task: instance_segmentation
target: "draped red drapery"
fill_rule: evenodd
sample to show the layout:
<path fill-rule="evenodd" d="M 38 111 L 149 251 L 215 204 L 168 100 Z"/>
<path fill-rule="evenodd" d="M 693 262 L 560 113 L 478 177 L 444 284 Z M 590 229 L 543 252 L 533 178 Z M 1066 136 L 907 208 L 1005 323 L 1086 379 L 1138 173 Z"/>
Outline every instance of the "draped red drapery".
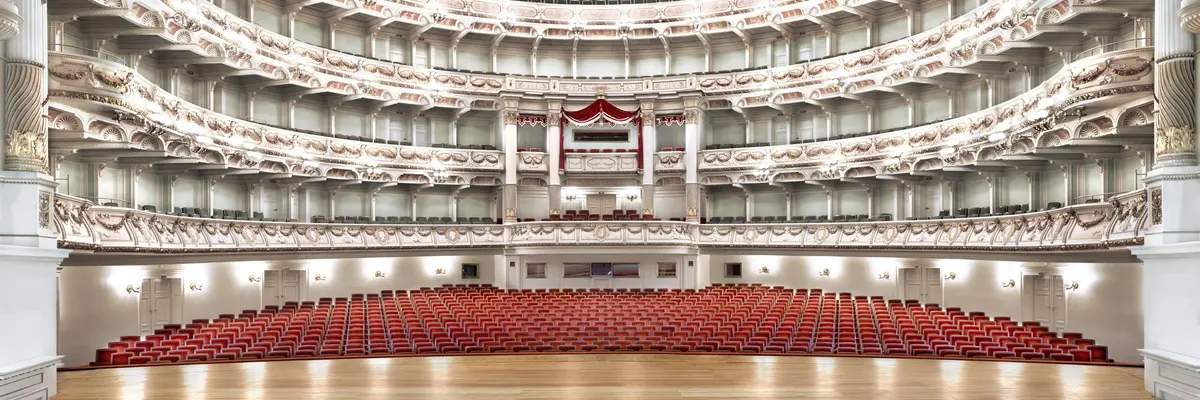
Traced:
<path fill-rule="evenodd" d="M 560 109 L 564 117 L 560 121 L 560 147 L 559 151 L 560 157 L 560 171 L 565 165 L 565 150 L 564 146 L 565 138 L 565 126 L 568 121 L 577 125 L 588 125 L 598 122 L 605 122 L 613 124 L 627 124 L 634 121 L 637 132 L 637 167 L 640 172 L 643 168 L 643 159 L 642 120 L 639 116 L 641 112 L 640 108 L 633 111 L 626 111 L 619 108 L 600 97 L 594 102 L 586 107 L 576 111 L 568 111 L 564 108 Z"/>

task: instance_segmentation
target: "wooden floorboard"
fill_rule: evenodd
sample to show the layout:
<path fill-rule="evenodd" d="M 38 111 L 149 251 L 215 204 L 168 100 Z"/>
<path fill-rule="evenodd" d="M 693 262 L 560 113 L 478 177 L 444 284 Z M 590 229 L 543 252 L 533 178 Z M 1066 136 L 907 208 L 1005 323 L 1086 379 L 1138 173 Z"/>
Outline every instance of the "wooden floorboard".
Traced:
<path fill-rule="evenodd" d="M 545 399 L 903 399 L 926 400 L 949 399 L 1101 399 L 1124 400 L 1153 398 L 1143 390 L 1142 372 L 1140 368 L 973 361 L 806 357 L 679 355 L 508 355 L 465 357 L 425 357 L 257 362 L 129 368 L 60 372 L 58 399 Z"/>

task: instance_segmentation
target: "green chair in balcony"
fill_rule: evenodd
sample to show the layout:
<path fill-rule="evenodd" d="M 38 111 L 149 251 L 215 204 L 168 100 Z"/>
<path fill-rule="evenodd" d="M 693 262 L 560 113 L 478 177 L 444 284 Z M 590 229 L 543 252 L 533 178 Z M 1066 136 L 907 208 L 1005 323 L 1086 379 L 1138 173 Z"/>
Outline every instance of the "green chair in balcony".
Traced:
<path fill-rule="evenodd" d="M 976 218 L 981 216 L 982 214 L 982 208 L 978 207 L 972 207 L 974 208 L 970 208 L 968 213 L 968 217 L 972 218 Z"/>
<path fill-rule="evenodd" d="M 1063 203 L 1059 202 L 1049 202 L 1047 205 L 1047 209 L 1050 210 L 1061 208 L 1063 207 Z"/>
<path fill-rule="evenodd" d="M 395 224 L 399 223 L 399 217 L 395 216 L 387 216 L 386 219 L 386 223 L 391 224 Z"/>

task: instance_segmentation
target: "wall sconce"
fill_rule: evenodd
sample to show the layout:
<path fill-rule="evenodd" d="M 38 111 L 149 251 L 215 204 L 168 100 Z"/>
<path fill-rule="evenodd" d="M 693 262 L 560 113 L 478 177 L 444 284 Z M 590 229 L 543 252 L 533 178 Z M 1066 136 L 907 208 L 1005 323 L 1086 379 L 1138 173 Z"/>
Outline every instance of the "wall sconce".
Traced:
<path fill-rule="evenodd" d="M 634 201 L 639 198 L 638 197 L 637 195 L 629 194 L 631 195 L 626 195 L 625 198 L 629 201 Z"/>
<path fill-rule="evenodd" d="M 203 290 L 203 286 L 204 285 L 193 282 L 189 284 L 189 289 L 192 291 L 201 291 Z"/>
<path fill-rule="evenodd" d="M 574 195 L 569 195 L 565 196 L 565 199 L 569 201 L 573 201 L 577 199 L 578 198 Z"/>
<path fill-rule="evenodd" d="M 944 276 L 944 280 L 955 280 L 956 278 L 956 273 L 954 272 L 950 272 L 949 274 Z"/>
<path fill-rule="evenodd" d="M 1072 281 L 1071 283 L 1064 285 L 1064 290 L 1070 291 L 1074 291 L 1078 289 L 1080 284 L 1076 281 Z"/>
<path fill-rule="evenodd" d="M 1016 284 L 1015 280 L 1011 279 L 1007 280 L 1009 281 L 1002 281 L 1001 284 L 1002 288 L 1012 288 L 1016 286 Z"/>
<path fill-rule="evenodd" d="M 325 281 L 329 278 L 327 276 L 319 274 L 318 274 L 314 276 L 314 280 L 317 281 Z"/>
<path fill-rule="evenodd" d="M 140 293 L 140 287 L 134 287 L 134 285 L 130 284 L 125 289 L 128 294 L 139 293 Z"/>
<path fill-rule="evenodd" d="M 885 271 L 885 272 L 882 273 L 878 275 L 878 279 L 883 280 L 890 280 L 890 272 Z"/>
<path fill-rule="evenodd" d="M 258 283 L 262 281 L 262 276 L 250 275 L 248 278 L 249 282 L 254 283 Z"/>
<path fill-rule="evenodd" d="M 386 274 L 381 271 L 377 270 L 374 274 L 374 278 L 385 278 L 386 276 Z"/>
<path fill-rule="evenodd" d="M 435 271 L 434 271 L 436 275 L 442 275 L 446 274 L 446 270 L 443 268 L 438 267 Z"/>
<path fill-rule="evenodd" d="M 818 276 L 825 277 L 831 276 L 830 275 L 830 271 L 827 267 L 819 272 Z"/>
<path fill-rule="evenodd" d="M 769 274 L 770 272 L 769 268 L 766 266 L 764 266 L 760 268 L 760 273 L 765 274 Z"/>

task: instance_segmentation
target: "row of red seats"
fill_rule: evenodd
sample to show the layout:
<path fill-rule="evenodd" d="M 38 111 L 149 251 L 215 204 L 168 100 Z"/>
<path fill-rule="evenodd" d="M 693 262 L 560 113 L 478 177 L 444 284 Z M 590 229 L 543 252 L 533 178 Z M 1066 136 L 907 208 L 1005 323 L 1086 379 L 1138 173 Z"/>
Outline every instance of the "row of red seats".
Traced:
<path fill-rule="evenodd" d="M 1034 322 L 1023 322 L 935 305 L 837 293 L 756 285 L 716 286 L 702 290 L 502 290 L 480 285 L 404 290 L 274 306 L 181 325 L 169 325 L 145 337 L 127 336 L 97 351 L 95 365 L 169 363 L 193 361 L 472 352 L 601 351 L 660 351 L 900 355 L 1040 359 L 1073 362 L 1107 361 L 1107 349 L 1076 333 L 1057 334 Z"/>

